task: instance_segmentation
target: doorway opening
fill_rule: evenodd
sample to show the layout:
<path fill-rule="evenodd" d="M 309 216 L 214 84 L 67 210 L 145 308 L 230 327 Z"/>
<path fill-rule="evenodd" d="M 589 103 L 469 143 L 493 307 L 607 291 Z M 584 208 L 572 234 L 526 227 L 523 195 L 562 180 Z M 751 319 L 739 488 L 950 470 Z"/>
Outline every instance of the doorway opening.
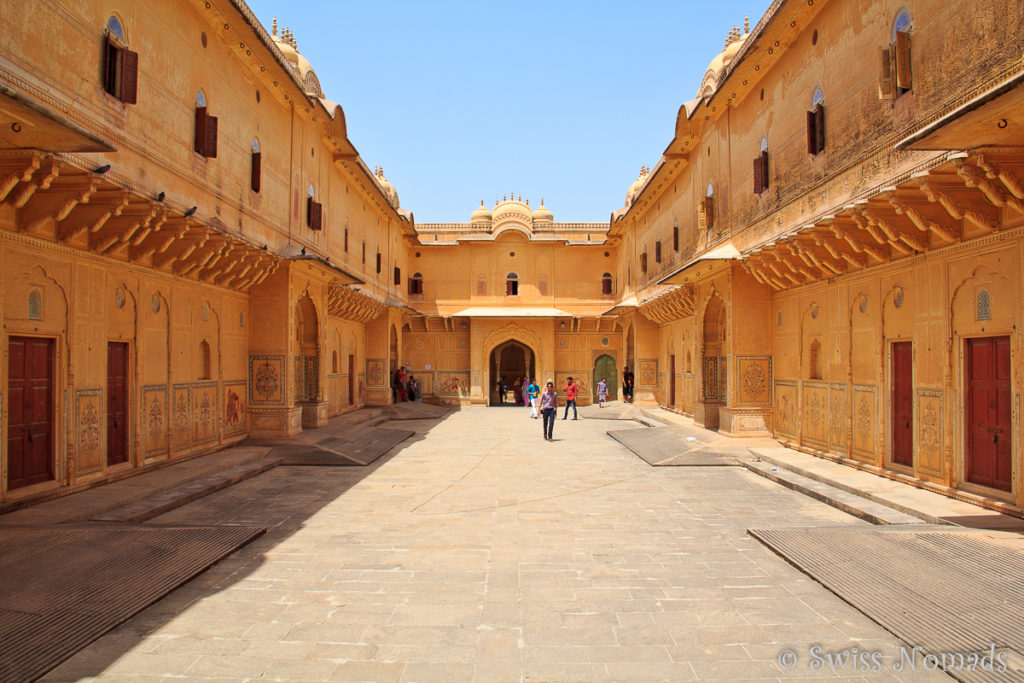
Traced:
<path fill-rule="evenodd" d="M 967 415 L 965 473 L 968 482 L 1008 492 L 1012 491 L 1012 452 L 1010 348 L 1010 337 L 1003 336 L 970 339 L 966 340 L 965 378 Z"/>
<path fill-rule="evenodd" d="M 8 354 L 9 371 L 8 376 L 7 483 L 9 490 L 53 480 L 55 467 L 53 443 L 54 339 L 11 337 L 9 341 Z"/>
<path fill-rule="evenodd" d="M 527 345 L 514 341 L 507 341 L 495 347 L 490 354 L 489 367 L 490 374 L 489 405 L 521 405 L 521 389 L 519 396 L 515 395 L 516 380 L 536 378 L 536 355 Z M 499 388 L 504 386 L 504 392 Z"/>
<path fill-rule="evenodd" d="M 607 401 L 613 401 L 617 400 L 617 392 L 619 384 L 616 363 L 613 357 L 607 354 L 603 354 L 596 359 L 594 365 L 592 386 L 593 390 L 593 402 L 598 404 L 598 388 L 601 380 L 605 379 L 607 383 Z"/>

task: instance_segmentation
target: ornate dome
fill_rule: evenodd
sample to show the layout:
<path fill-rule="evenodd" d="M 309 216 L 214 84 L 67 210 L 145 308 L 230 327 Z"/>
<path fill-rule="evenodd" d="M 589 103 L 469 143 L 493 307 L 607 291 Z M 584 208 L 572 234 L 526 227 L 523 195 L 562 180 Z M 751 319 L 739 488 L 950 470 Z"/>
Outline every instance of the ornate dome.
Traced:
<path fill-rule="evenodd" d="M 724 50 L 713 58 L 703 78 L 697 93 L 698 98 L 708 97 L 715 92 L 726 69 L 749 36 L 749 21 L 745 17 L 744 27 L 734 26 L 726 37 Z"/>
<path fill-rule="evenodd" d="M 396 190 L 392 184 L 385 178 L 382 167 L 378 166 L 375 170 L 375 178 L 391 206 L 396 209 L 400 206 L 399 198 Z"/>
<path fill-rule="evenodd" d="M 306 94 L 314 97 L 323 98 L 324 94 L 318 78 L 315 73 L 311 64 L 297 49 L 297 42 L 292 31 L 287 28 L 282 29 L 280 38 L 277 33 L 277 21 L 276 16 L 273 21 L 272 36 L 273 41 L 297 74 Z"/>
<path fill-rule="evenodd" d="M 628 208 L 640 193 L 643 186 L 650 172 L 646 166 L 642 166 L 637 179 L 632 183 L 627 192 L 625 199 L 625 207 Z"/>
<path fill-rule="evenodd" d="M 481 200 L 480 206 L 471 214 L 471 223 L 480 223 L 491 222 L 493 213 L 484 206 L 483 200 Z"/>
<path fill-rule="evenodd" d="M 494 224 L 497 225 L 503 222 L 514 221 L 529 226 L 532 222 L 532 214 L 528 202 L 523 202 L 521 197 L 517 200 L 513 197 L 512 199 L 504 200 L 496 205 L 492 215 Z"/>
<path fill-rule="evenodd" d="M 532 216 L 534 223 L 546 223 L 553 222 L 553 214 L 548 208 L 544 206 L 544 201 L 542 197 L 540 206 L 533 212 Z"/>

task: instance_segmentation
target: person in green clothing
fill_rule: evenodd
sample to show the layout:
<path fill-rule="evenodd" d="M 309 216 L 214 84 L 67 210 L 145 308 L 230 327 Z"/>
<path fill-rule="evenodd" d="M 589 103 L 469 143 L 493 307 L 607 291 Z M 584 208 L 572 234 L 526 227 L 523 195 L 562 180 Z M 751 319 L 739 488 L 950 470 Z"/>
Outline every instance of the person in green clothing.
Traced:
<path fill-rule="evenodd" d="M 536 420 L 539 416 L 537 407 L 540 388 L 537 384 L 535 378 L 531 378 L 529 387 L 528 388 L 528 393 L 530 401 L 531 410 L 530 417 Z"/>

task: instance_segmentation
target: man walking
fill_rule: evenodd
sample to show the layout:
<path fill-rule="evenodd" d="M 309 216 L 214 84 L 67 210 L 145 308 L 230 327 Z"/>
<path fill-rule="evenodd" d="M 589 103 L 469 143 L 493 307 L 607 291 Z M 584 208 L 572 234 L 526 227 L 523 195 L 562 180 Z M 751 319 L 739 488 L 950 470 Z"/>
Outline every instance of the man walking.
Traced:
<path fill-rule="evenodd" d="M 578 416 L 577 412 L 576 401 L 579 389 L 570 376 L 565 387 L 566 397 L 565 412 L 562 419 L 567 419 L 568 411 L 571 404 L 574 415 L 573 419 L 577 420 Z"/>
<path fill-rule="evenodd" d="M 556 418 L 557 406 L 557 393 L 552 382 L 549 381 L 546 385 L 546 389 L 544 393 L 540 395 L 540 405 L 543 419 L 542 426 L 545 440 L 553 441 L 553 426 Z"/>

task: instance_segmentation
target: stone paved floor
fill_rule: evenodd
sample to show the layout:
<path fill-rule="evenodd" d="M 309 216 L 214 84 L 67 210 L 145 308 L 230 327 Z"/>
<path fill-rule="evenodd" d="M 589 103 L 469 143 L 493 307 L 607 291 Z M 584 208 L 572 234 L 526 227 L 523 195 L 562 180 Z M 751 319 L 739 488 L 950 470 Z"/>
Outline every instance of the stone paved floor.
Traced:
<path fill-rule="evenodd" d="M 460 411 L 441 421 L 403 421 L 400 426 L 418 433 L 368 468 L 282 467 L 155 519 L 152 524 L 260 524 L 270 532 L 141 613 L 54 670 L 47 680 L 180 680 L 185 679 L 351 681 L 623 681 L 837 677 L 828 667 L 813 671 L 810 650 L 882 652 L 881 671 L 839 669 L 853 680 L 934 680 L 936 673 L 893 672 L 901 642 L 747 535 L 747 527 L 860 525 L 860 521 L 736 467 L 653 468 L 605 435 L 606 421 L 558 421 L 555 443 L 546 443 L 525 409 L 497 408 Z M 779 668 L 778 656 L 788 648 L 797 659 L 795 668 Z"/>

